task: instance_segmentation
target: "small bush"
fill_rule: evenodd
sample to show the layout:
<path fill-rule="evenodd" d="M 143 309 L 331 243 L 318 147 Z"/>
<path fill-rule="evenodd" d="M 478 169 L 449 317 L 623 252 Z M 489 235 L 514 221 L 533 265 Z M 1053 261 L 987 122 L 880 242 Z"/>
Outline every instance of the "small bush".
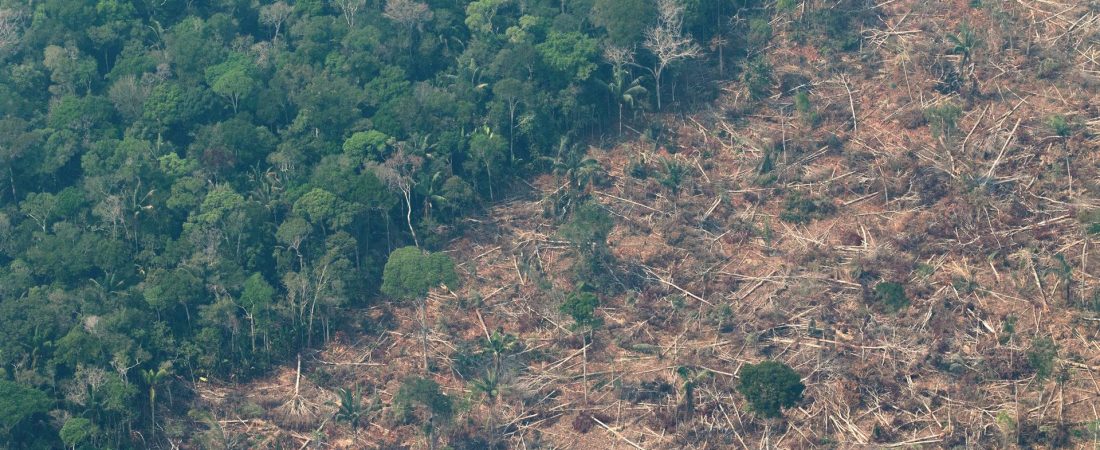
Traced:
<path fill-rule="evenodd" d="M 772 69 L 765 59 L 759 57 L 750 61 L 747 66 L 742 75 L 742 82 L 747 88 L 752 99 L 757 100 L 763 99 L 771 94 L 772 80 Z"/>
<path fill-rule="evenodd" d="M 803 224 L 830 216 L 835 213 L 837 207 L 825 199 L 809 197 L 797 191 L 786 198 L 780 217 L 783 221 L 799 224 Z"/>
<path fill-rule="evenodd" d="M 807 92 L 803 91 L 795 95 L 794 100 L 794 106 L 800 117 L 804 123 L 812 128 L 818 125 L 820 117 L 814 108 Z"/>
<path fill-rule="evenodd" d="M 957 119 L 961 116 L 962 112 L 961 108 L 954 104 L 946 104 L 941 106 L 929 108 L 925 110 L 925 117 L 931 126 L 933 137 L 938 138 L 942 136 L 949 139 L 956 129 L 957 125 Z"/>
<path fill-rule="evenodd" d="M 901 283 L 883 281 L 877 284 L 874 289 L 873 299 L 876 306 L 885 311 L 892 313 L 900 311 L 908 307 L 910 302 L 904 291 L 904 287 Z"/>
<path fill-rule="evenodd" d="M 1058 346 L 1050 337 L 1044 337 L 1033 340 L 1027 354 L 1029 365 L 1034 369 L 1039 380 L 1044 380 L 1053 374 L 1054 366 L 1054 361 L 1058 353 Z"/>
<path fill-rule="evenodd" d="M 778 361 L 765 361 L 758 364 L 749 364 L 743 367 L 740 374 L 740 383 L 737 390 L 749 401 L 753 411 L 763 417 L 774 418 L 781 416 L 781 409 L 793 406 L 802 399 L 805 386 L 801 381 L 800 375 L 789 366 Z"/>

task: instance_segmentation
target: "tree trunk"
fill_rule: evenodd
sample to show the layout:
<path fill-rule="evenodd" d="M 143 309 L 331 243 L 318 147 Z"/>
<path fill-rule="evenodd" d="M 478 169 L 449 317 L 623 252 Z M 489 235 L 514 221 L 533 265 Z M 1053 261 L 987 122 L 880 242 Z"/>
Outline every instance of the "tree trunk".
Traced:
<path fill-rule="evenodd" d="M 589 406 L 588 391 L 588 385 L 587 378 L 588 374 L 587 367 L 587 348 L 590 340 L 590 336 L 584 336 L 587 337 L 582 344 L 582 361 L 583 393 L 584 404 L 586 408 Z"/>
<path fill-rule="evenodd" d="M 426 308 L 427 302 L 427 297 L 419 301 L 421 333 L 422 355 L 422 360 L 423 370 L 426 375 L 429 371 L 428 358 L 428 337 L 427 314 Z"/>
<path fill-rule="evenodd" d="M 416 247 L 419 248 L 419 244 L 415 230 L 411 222 L 411 188 L 406 189 L 402 189 L 404 196 L 407 208 L 407 212 L 406 216 L 408 228 L 412 235 Z"/>
<path fill-rule="evenodd" d="M 490 195 L 491 201 L 495 201 L 493 193 L 493 186 L 492 188 L 493 181 L 491 172 L 491 168 L 487 159 L 485 162 L 488 178 L 488 186 L 490 191 Z"/>
<path fill-rule="evenodd" d="M 660 81 L 661 77 L 661 70 L 655 68 L 653 71 L 655 81 L 655 85 L 657 104 L 657 109 L 659 112 L 662 108 L 661 95 L 661 85 Z"/>

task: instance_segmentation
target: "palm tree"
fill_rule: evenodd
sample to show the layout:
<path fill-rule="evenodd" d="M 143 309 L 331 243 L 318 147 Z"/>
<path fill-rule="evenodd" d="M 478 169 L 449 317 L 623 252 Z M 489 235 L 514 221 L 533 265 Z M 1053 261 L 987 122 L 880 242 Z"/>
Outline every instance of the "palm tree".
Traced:
<path fill-rule="evenodd" d="M 981 40 L 967 23 L 963 23 L 960 27 L 958 33 L 954 34 L 949 34 L 947 38 L 953 46 L 952 53 L 961 55 L 960 66 L 964 66 L 970 62 L 972 52 L 981 44 Z"/>
<path fill-rule="evenodd" d="M 149 369 L 141 371 L 142 376 L 148 387 L 148 392 L 150 405 L 152 432 L 155 436 L 156 430 L 156 421 L 155 419 L 157 386 L 171 373 L 171 363 L 162 363 L 157 370 Z"/>
<path fill-rule="evenodd" d="M 340 403 L 339 408 L 334 417 L 337 421 L 347 422 L 351 427 L 353 432 L 353 442 L 357 437 L 360 423 L 370 409 L 362 407 L 362 397 L 360 388 L 357 385 L 352 391 L 345 388 L 338 389 L 337 393 L 340 399 Z"/>
<path fill-rule="evenodd" d="M 565 177 L 568 181 L 569 187 L 579 192 L 588 192 L 590 186 L 599 182 L 604 176 L 603 168 L 596 159 L 589 158 L 583 150 L 570 143 L 568 137 L 562 137 L 557 156 L 554 162 L 554 174 Z"/>
<path fill-rule="evenodd" d="M 685 366 L 681 366 L 677 368 L 676 372 L 683 381 L 682 389 L 683 395 L 682 412 L 686 418 L 690 418 L 694 413 L 695 406 L 694 399 L 694 389 L 698 383 L 708 378 L 711 374 L 708 370 Z"/>
<path fill-rule="evenodd" d="M 611 94 L 615 99 L 618 106 L 618 121 L 619 135 L 622 135 L 623 113 L 624 105 L 632 109 L 648 94 L 648 90 L 641 85 L 643 77 L 638 77 L 627 83 L 626 71 L 620 67 L 616 67 L 614 71 L 613 80 L 607 84 Z"/>
<path fill-rule="evenodd" d="M 976 91 L 977 87 L 977 82 L 976 78 L 970 77 L 967 70 L 970 64 L 973 51 L 983 43 L 980 38 L 975 32 L 967 23 L 962 23 L 957 34 L 949 34 L 947 38 L 953 46 L 951 51 L 955 54 L 961 55 L 959 63 L 959 74 L 965 79 L 970 78 L 972 85 L 972 89 Z"/>
<path fill-rule="evenodd" d="M 500 388 L 499 375 L 490 370 L 481 377 L 472 381 L 472 386 L 474 391 L 485 395 L 489 407 L 488 428 L 491 437 L 495 440 L 496 436 L 496 411 L 498 402 L 500 395 Z"/>

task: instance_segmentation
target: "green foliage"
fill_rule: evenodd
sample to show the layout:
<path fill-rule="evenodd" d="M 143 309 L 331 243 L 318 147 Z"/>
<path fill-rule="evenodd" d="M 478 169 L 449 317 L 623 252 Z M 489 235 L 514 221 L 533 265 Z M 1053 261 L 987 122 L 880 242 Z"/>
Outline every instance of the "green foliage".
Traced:
<path fill-rule="evenodd" d="M 670 190 L 674 195 L 678 194 L 682 183 L 690 170 L 687 165 L 676 160 L 667 158 L 661 160 L 663 172 L 658 180 L 660 184 Z"/>
<path fill-rule="evenodd" d="M 780 219 L 790 223 L 803 224 L 831 216 L 836 212 L 836 208 L 834 204 L 826 199 L 813 197 L 803 193 L 796 191 L 787 196 L 783 205 L 783 210 L 780 214 Z"/>
<path fill-rule="evenodd" d="M 801 381 L 800 375 L 789 366 L 780 362 L 768 360 L 757 364 L 747 364 L 741 369 L 738 390 L 747 400 L 756 414 L 766 418 L 776 418 L 781 416 L 781 410 L 796 405 L 802 398 L 805 386 Z"/>
<path fill-rule="evenodd" d="M 452 399 L 441 391 L 439 384 L 433 380 L 417 377 L 410 377 L 403 381 L 394 399 L 394 404 L 405 410 L 411 410 L 419 406 L 426 412 L 429 418 L 421 422 L 427 430 L 428 434 L 434 433 L 435 429 L 438 425 L 450 422 L 454 414 L 454 405 Z"/>
<path fill-rule="evenodd" d="M 808 9 L 800 24 L 793 31 L 793 36 L 796 42 L 806 42 L 814 44 L 825 53 L 838 52 L 851 52 L 859 49 L 861 38 L 860 23 L 868 20 L 868 16 L 873 17 L 869 9 L 865 8 L 863 0 L 839 0 L 834 4 L 824 7 Z"/>
<path fill-rule="evenodd" d="M 595 60 L 598 50 L 598 44 L 596 40 L 587 37 L 583 34 L 578 32 L 564 32 L 552 31 L 545 42 L 538 44 L 536 47 L 546 63 L 553 69 L 566 75 L 577 81 L 586 81 L 597 67 Z"/>
<path fill-rule="evenodd" d="M 940 106 L 934 107 L 929 107 L 924 113 L 926 119 L 931 125 L 933 136 L 937 138 L 942 136 L 946 139 L 951 137 L 955 132 L 957 125 L 957 119 L 962 115 L 962 109 L 957 105 L 951 103 L 947 103 Z"/>
<path fill-rule="evenodd" d="M 411 300 L 425 297 L 430 289 L 442 285 L 457 287 L 458 279 L 454 268 L 454 264 L 449 256 L 439 253 L 427 253 L 415 247 L 404 247 L 395 250 L 391 253 L 385 265 L 383 276 L 382 292 L 389 297 L 401 300 Z"/>
<path fill-rule="evenodd" d="M 72 417 L 67 420 L 60 430 L 59 434 L 62 441 L 70 448 L 92 448 L 91 443 L 99 433 L 98 427 L 88 419 L 80 417 Z"/>
<path fill-rule="evenodd" d="M 352 429 L 355 436 L 357 436 L 362 422 L 366 415 L 371 412 L 371 407 L 365 407 L 362 403 L 362 392 L 357 385 L 352 391 L 345 388 L 341 388 L 336 391 L 340 401 L 339 407 L 334 417 L 338 422 L 346 422 Z"/>
<path fill-rule="evenodd" d="M 748 62 L 746 67 L 742 74 L 742 82 L 748 90 L 750 95 L 753 99 L 758 100 L 766 97 L 770 94 L 772 86 L 772 68 L 765 59 L 759 57 Z"/>
<path fill-rule="evenodd" d="M 388 154 L 388 151 L 393 142 L 392 138 L 376 130 L 371 130 L 364 132 L 356 132 L 343 143 L 343 152 L 349 156 L 358 159 L 370 159 L 380 163 Z"/>
<path fill-rule="evenodd" d="M 982 41 L 978 36 L 974 29 L 967 23 L 961 24 L 957 33 L 948 35 L 947 40 L 952 44 L 951 52 L 961 56 L 960 65 L 964 65 L 969 63 L 973 51 L 981 45 Z"/>
<path fill-rule="evenodd" d="M 1027 359 L 1031 368 L 1035 370 L 1036 375 L 1039 380 L 1044 380 L 1054 373 L 1055 365 L 1055 360 L 1058 356 L 1059 346 L 1049 337 L 1034 338 L 1027 352 Z"/>
<path fill-rule="evenodd" d="M 886 312 L 895 313 L 904 309 L 909 306 L 910 301 L 906 295 L 903 284 L 895 282 L 884 281 L 877 284 L 874 289 L 873 300 L 875 305 Z"/>
<path fill-rule="evenodd" d="M 27 422 L 37 415 L 44 414 L 49 411 L 51 403 L 46 394 L 38 390 L 8 380 L 0 380 L 0 438 L 7 437 L 14 431 L 21 427 L 30 426 Z M 0 443 L 5 441 L 1 438 Z"/>
<path fill-rule="evenodd" d="M 794 103 L 796 111 L 805 124 L 811 127 L 816 127 L 819 122 L 820 117 L 810 101 L 809 94 L 804 91 L 799 91 L 794 98 Z"/>
<path fill-rule="evenodd" d="M 592 7 L 592 19 L 594 23 L 604 28 L 607 32 L 609 40 L 615 45 L 629 48 L 640 42 L 645 29 L 653 23 L 657 14 L 655 2 L 643 0 L 595 0 Z"/>
<path fill-rule="evenodd" d="M 602 319 L 596 315 L 596 311 L 600 304 L 599 298 L 593 293 L 581 290 L 581 291 L 571 293 L 559 308 L 562 313 L 568 315 L 573 319 L 575 328 L 589 330 L 597 327 L 602 324 Z"/>
<path fill-rule="evenodd" d="M 761 49 L 766 46 L 772 37 L 772 29 L 769 20 L 761 17 L 757 17 L 749 20 L 748 43 L 751 48 L 757 49 Z"/>
<path fill-rule="evenodd" d="M 163 420 L 192 406 L 162 361 L 174 361 L 182 379 L 247 381 L 362 318 L 344 309 L 382 294 L 401 300 L 422 299 L 432 287 L 459 281 L 449 257 L 400 247 L 417 242 L 433 249 L 467 224 L 461 219 L 520 180 L 554 170 L 570 184 L 559 214 L 570 219 L 561 232 L 579 253 L 572 274 L 605 296 L 620 287 L 606 242 L 613 221 L 598 205 L 582 206 L 607 177 L 599 162 L 585 155 L 587 140 L 562 153 L 561 136 L 606 136 L 608 126 L 646 130 L 647 80 L 639 75 L 653 55 L 643 50 L 604 65 L 605 43 L 635 50 L 656 16 L 655 1 L 586 0 L 577 2 L 433 1 L 218 0 L 205 2 L 95 0 L 6 2 L 0 10 L 0 30 L 14 24 L 18 42 L 0 46 L 0 222 L 0 374 L 36 388 L 0 397 L 18 401 L 26 391 L 65 399 L 54 406 L 64 442 L 34 401 L 17 410 L 31 414 L 4 436 L 0 448 L 122 448 L 162 445 L 186 424 L 204 428 L 189 445 L 230 447 L 232 439 L 211 416 L 191 421 Z M 685 1 L 684 30 L 703 43 L 725 28 L 738 8 L 722 0 Z M 707 71 L 668 71 L 661 84 L 678 90 L 716 84 Z M 664 169 L 664 182 L 674 190 L 689 169 Z M 727 62 L 737 65 L 742 51 L 726 45 Z M 345 14 L 340 4 L 360 7 L 357 15 Z"/>
<path fill-rule="evenodd" d="M 583 251 L 591 251 L 594 247 L 606 245 L 606 239 L 614 225 L 610 215 L 598 203 L 587 203 L 577 208 L 570 221 L 563 225 L 558 231 L 561 236 Z"/>
<path fill-rule="evenodd" d="M 1055 135 L 1064 139 L 1072 135 L 1076 127 L 1074 124 L 1067 120 L 1065 116 L 1061 115 L 1054 115 L 1048 118 L 1047 123 L 1048 126 Z"/>

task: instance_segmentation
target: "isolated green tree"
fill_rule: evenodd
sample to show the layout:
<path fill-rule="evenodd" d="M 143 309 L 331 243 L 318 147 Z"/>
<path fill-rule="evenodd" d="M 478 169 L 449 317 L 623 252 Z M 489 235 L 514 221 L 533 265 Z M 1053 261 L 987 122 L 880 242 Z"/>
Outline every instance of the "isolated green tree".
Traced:
<path fill-rule="evenodd" d="M 769 360 L 756 364 L 747 364 L 741 369 L 738 390 L 749 402 L 754 412 L 765 418 L 776 418 L 781 416 L 781 409 L 792 407 L 801 400 L 805 387 L 801 380 L 800 375 L 789 366 L 783 363 Z"/>
<path fill-rule="evenodd" d="M 408 246 L 394 250 L 385 264 L 383 275 L 382 293 L 392 298 L 402 301 L 416 301 L 419 311 L 422 335 L 423 371 L 428 372 L 427 321 L 426 312 L 427 296 L 431 288 L 440 286 L 457 287 L 458 279 L 453 262 L 449 256 L 439 253 L 427 253 L 415 247 Z"/>

